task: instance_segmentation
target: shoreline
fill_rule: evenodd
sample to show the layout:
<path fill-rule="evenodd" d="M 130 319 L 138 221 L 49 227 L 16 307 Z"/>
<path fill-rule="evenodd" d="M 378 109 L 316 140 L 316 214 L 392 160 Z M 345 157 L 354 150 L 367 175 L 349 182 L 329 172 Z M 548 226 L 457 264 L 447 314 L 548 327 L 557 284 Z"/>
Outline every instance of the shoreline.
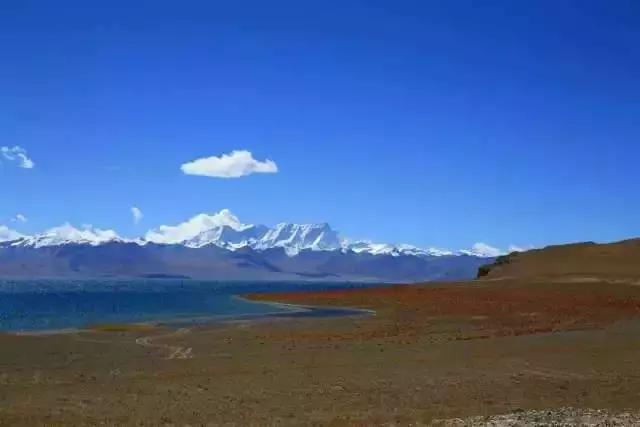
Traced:
<path fill-rule="evenodd" d="M 233 295 L 233 298 L 246 302 L 278 308 L 282 311 L 272 311 L 264 313 L 255 313 L 210 315 L 160 319 L 139 322 L 133 321 L 129 322 L 99 323 L 85 326 L 56 329 L 30 330 L 1 330 L 0 334 L 21 337 L 38 337 L 97 332 L 132 332 L 148 329 L 167 327 L 202 326 L 240 322 L 257 322 L 270 319 L 293 319 L 338 317 L 376 315 L 375 310 L 357 308 L 353 307 L 327 306 L 320 306 L 286 303 L 282 302 L 253 300 L 243 295 Z"/>

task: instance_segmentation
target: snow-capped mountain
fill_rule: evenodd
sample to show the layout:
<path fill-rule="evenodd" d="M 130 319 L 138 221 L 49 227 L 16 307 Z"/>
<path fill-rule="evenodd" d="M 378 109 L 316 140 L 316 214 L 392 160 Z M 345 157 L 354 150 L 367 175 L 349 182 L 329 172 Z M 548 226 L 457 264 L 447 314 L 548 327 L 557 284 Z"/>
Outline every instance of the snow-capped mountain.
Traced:
<path fill-rule="evenodd" d="M 375 255 L 385 255 L 398 256 L 402 255 L 423 256 L 447 256 L 454 255 L 454 252 L 432 248 L 424 249 L 405 244 L 396 245 L 384 243 L 375 243 L 368 241 L 361 241 L 351 242 L 345 241 L 342 246 L 344 250 L 350 250 L 357 253 L 365 253 Z"/>
<path fill-rule="evenodd" d="M 336 250 L 342 248 L 342 243 L 336 231 L 332 230 L 328 224 L 297 224 L 281 223 L 272 228 L 261 225 L 244 225 L 240 226 L 218 225 L 203 231 L 191 238 L 177 242 L 188 247 L 197 248 L 212 245 L 218 246 L 233 251 L 241 248 L 248 247 L 257 250 L 265 250 L 275 248 L 283 248 L 288 255 L 293 256 L 304 250 Z M 162 239 L 154 241 L 162 244 Z"/>
<path fill-rule="evenodd" d="M 248 247 L 260 251 L 282 247 L 289 256 L 294 256 L 304 250 L 319 251 L 331 251 L 338 250 L 375 255 L 387 255 L 438 256 L 453 255 L 452 252 L 435 249 L 423 249 L 409 245 L 395 245 L 365 241 L 352 242 L 342 238 L 328 223 L 308 224 L 281 223 L 271 228 L 263 225 L 252 225 L 244 224 L 228 210 L 223 210 L 214 215 L 200 214 L 185 222 L 174 226 L 163 226 L 146 234 L 146 242 L 181 244 L 188 247 L 197 248 L 212 245 L 232 250 Z"/>
<path fill-rule="evenodd" d="M 87 226 L 82 229 L 78 229 L 67 223 L 60 226 L 49 229 L 43 233 L 32 236 L 22 236 L 17 239 L 12 239 L 12 245 L 39 248 L 44 247 L 65 245 L 66 244 L 87 244 L 93 246 L 97 246 L 111 241 L 121 242 L 125 241 L 112 230 L 104 230 Z"/>
<path fill-rule="evenodd" d="M 263 250 L 275 248 L 283 248 L 291 257 L 303 250 L 335 250 L 341 248 L 341 242 L 337 233 L 327 224 L 297 224 L 281 223 L 272 228 L 261 225 L 244 224 L 234 215 L 230 211 L 225 209 L 213 215 L 203 214 L 198 215 L 183 223 L 173 226 L 162 226 L 147 233 L 142 243 L 149 242 L 163 244 L 179 244 L 193 248 L 197 248 L 212 245 L 232 250 L 248 247 L 257 250 Z"/>
<path fill-rule="evenodd" d="M 464 255 L 484 258 L 488 258 L 497 257 L 506 254 L 498 249 L 497 249 L 483 243 L 475 243 L 470 250 L 461 250 L 456 253 L 459 255 Z M 517 253 L 521 250 L 516 250 Z"/>
<path fill-rule="evenodd" d="M 146 232 L 144 238 L 124 239 L 112 230 L 105 230 L 88 226 L 77 228 L 67 223 L 33 236 L 24 236 L 5 227 L 0 227 L 0 242 L 11 241 L 11 245 L 16 246 L 39 248 L 69 244 L 85 244 L 96 246 L 111 242 L 129 242 L 143 246 L 151 243 L 167 245 L 179 245 L 191 248 L 200 248 L 208 246 L 215 246 L 232 251 L 248 248 L 258 251 L 281 248 L 291 257 L 303 251 L 335 251 L 374 255 L 430 257 L 456 256 L 463 255 L 484 258 L 489 258 L 501 255 L 501 251 L 484 244 L 476 244 L 470 250 L 452 251 L 429 248 L 422 248 L 405 244 L 378 243 L 369 241 L 351 241 L 342 237 L 327 223 L 306 224 L 280 223 L 273 227 L 242 223 L 229 209 L 224 209 L 217 213 L 211 214 L 199 214 L 177 225 L 164 225 Z"/>
<path fill-rule="evenodd" d="M 328 224 L 299 224 L 281 223 L 266 232 L 253 246 L 254 249 L 262 250 L 281 247 L 291 256 L 298 254 L 301 250 L 327 251 L 336 250 L 342 248 L 342 243 L 336 231 L 332 230 Z"/>
<path fill-rule="evenodd" d="M 484 245 L 475 245 L 470 251 L 454 252 L 365 241 L 348 241 L 326 223 L 310 224 L 281 223 L 273 227 L 243 223 L 227 209 L 213 214 L 201 214 L 176 225 L 164 225 L 146 233 L 143 238 L 127 239 L 121 237 L 114 231 L 85 226 L 77 228 L 67 223 L 32 236 L 25 236 L 9 229 L 0 227 L 0 277 L 187 277 L 207 279 L 279 280 L 370 280 L 399 281 L 456 280 L 474 278 L 479 267 L 491 261 L 495 249 Z"/>
<path fill-rule="evenodd" d="M 188 247 L 197 248 L 209 245 L 214 245 L 231 250 L 235 250 L 244 247 L 254 247 L 257 241 L 268 232 L 268 228 L 261 225 L 252 225 L 239 228 L 234 228 L 228 225 L 216 226 L 208 230 L 202 232 L 190 239 L 180 242 Z"/>

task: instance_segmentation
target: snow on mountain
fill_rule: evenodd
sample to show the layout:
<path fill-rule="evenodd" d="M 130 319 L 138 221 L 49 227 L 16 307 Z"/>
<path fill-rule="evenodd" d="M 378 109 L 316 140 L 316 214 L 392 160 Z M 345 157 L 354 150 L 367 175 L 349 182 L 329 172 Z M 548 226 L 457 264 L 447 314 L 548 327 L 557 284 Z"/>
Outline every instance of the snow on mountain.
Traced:
<path fill-rule="evenodd" d="M 341 248 L 341 242 L 337 233 L 327 224 L 291 224 L 283 223 L 271 228 L 261 225 L 250 225 L 241 223 L 239 219 L 226 209 L 214 214 L 200 214 L 180 224 L 173 226 L 164 225 L 147 233 L 142 243 L 148 242 L 168 244 L 182 244 L 189 247 L 197 248 L 209 245 L 214 245 L 231 250 L 248 247 L 258 250 L 263 250 L 273 248 L 283 248 L 291 257 L 303 250 L 333 250 Z"/>
<path fill-rule="evenodd" d="M 349 242 L 345 241 L 343 244 L 343 250 L 350 250 L 357 253 L 366 253 L 374 255 L 385 255 L 398 256 L 402 255 L 425 256 L 441 256 L 454 255 L 454 252 L 432 248 L 424 249 L 405 244 L 395 245 L 383 243 L 375 243 L 368 241 L 363 241 Z"/>
<path fill-rule="evenodd" d="M 86 225 L 83 229 L 78 229 L 67 223 L 63 225 L 49 229 L 43 233 L 32 236 L 25 236 L 13 243 L 14 246 L 28 246 L 37 248 L 51 246 L 55 246 L 67 244 L 89 244 L 94 246 L 113 241 L 124 241 L 124 239 L 120 238 L 114 230 L 104 230 Z"/>
<path fill-rule="evenodd" d="M 410 245 L 401 244 L 396 246 L 401 252 L 401 253 L 406 255 L 425 256 L 449 256 L 454 255 L 454 252 L 446 250 L 435 248 L 427 248 L 425 249 Z"/>
<path fill-rule="evenodd" d="M 480 242 L 473 245 L 471 249 L 467 250 L 462 250 L 458 251 L 458 254 L 479 257 L 484 258 L 488 258 L 497 257 L 505 254 L 504 251 L 491 246 Z"/>
<path fill-rule="evenodd" d="M 267 226 L 255 225 L 244 226 L 238 229 L 225 225 L 221 226 L 216 226 L 208 230 L 202 232 L 190 239 L 183 242 L 185 246 L 197 248 L 212 244 L 218 246 L 232 250 L 248 246 L 253 246 L 268 230 Z"/>
<path fill-rule="evenodd" d="M 374 255 L 390 255 L 396 253 L 400 253 L 394 245 L 382 243 L 375 243 L 368 241 L 358 241 L 352 243 L 344 242 L 343 249 L 352 251 L 358 253 L 366 253 Z"/>
<path fill-rule="evenodd" d="M 213 245 L 233 251 L 247 247 L 259 251 L 282 247 L 289 256 L 294 256 L 304 250 L 321 251 L 331 251 L 336 250 L 375 255 L 431 257 L 463 255 L 486 258 L 502 255 L 502 251 L 482 243 L 477 243 L 469 250 L 463 250 L 454 252 L 432 248 L 423 249 L 411 245 L 378 243 L 367 241 L 351 241 L 344 239 L 326 223 L 306 224 L 281 223 L 272 228 L 262 225 L 243 224 L 229 209 L 224 209 L 217 213 L 211 214 L 202 213 L 176 225 L 163 225 L 146 233 L 145 237 L 132 240 L 121 239 L 114 230 L 104 230 L 88 226 L 78 229 L 67 223 L 31 237 L 23 235 L 4 226 L 0 226 L 0 242 L 7 242 L 13 246 L 47 247 L 72 243 L 98 245 L 112 241 L 131 242 L 143 245 L 150 243 L 183 245 L 192 248 L 198 248 Z"/>
<path fill-rule="evenodd" d="M 281 223 L 273 228 L 268 230 L 265 235 L 261 238 L 253 245 L 254 249 L 261 250 L 280 247 L 284 248 L 288 255 L 293 256 L 303 250 L 335 250 L 341 248 L 341 241 L 336 231 L 332 230 L 330 226 L 326 223 L 318 224 L 301 224 Z"/>

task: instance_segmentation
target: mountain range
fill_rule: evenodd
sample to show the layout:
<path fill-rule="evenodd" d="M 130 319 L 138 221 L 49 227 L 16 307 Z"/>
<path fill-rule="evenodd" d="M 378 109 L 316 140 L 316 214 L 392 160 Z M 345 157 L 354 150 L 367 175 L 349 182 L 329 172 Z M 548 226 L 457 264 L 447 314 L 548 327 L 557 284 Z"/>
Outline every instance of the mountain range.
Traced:
<path fill-rule="evenodd" d="M 13 232 L 0 234 L 0 277 L 185 277 L 202 279 L 287 280 L 306 279 L 404 281 L 468 279 L 475 276 L 480 266 L 492 262 L 494 254 L 483 252 L 482 247 L 455 252 L 435 249 L 425 249 L 403 244 L 397 245 L 344 239 L 326 223 L 312 224 L 281 223 L 273 227 L 261 225 L 244 224 L 227 209 L 214 214 L 200 214 L 176 226 L 162 226 L 146 233 L 144 237 L 129 239 L 121 237 L 113 230 L 103 230 L 87 226 L 81 229 L 65 224 L 32 236 L 26 236 Z"/>

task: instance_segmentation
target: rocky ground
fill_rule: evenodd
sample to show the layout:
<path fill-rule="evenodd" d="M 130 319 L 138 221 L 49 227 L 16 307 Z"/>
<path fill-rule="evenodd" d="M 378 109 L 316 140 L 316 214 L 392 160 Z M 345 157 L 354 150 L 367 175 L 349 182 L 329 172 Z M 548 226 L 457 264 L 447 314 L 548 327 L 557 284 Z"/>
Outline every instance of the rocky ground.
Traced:
<path fill-rule="evenodd" d="M 562 408 L 553 410 L 540 410 L 520 411 L 509 414 L 489 416 L 471 417 L 464 419 L 434 420 L 433 424 L 445 427 L 485 426 L 490 427 L 546 426 L 567 427 L 579 426 L 592 427 L 636 426 L 640 425 L 640 414 L 626 412 L 613 415 L 607 411 L 599 410 L 568 408 Z"/>

